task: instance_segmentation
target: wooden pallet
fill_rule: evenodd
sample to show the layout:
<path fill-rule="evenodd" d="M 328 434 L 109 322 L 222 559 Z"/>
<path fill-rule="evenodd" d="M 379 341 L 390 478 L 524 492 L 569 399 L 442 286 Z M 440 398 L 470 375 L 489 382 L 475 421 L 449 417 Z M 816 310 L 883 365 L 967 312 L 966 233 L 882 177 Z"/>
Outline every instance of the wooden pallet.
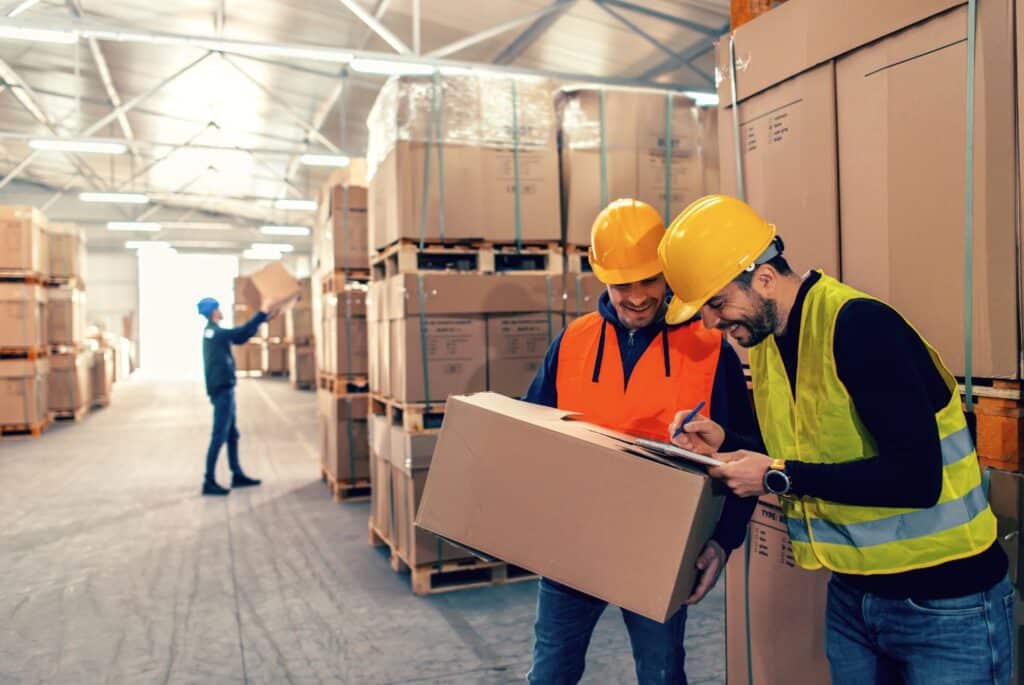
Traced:
<path fill-rule="evenodd" d="M 370 498 L 372 491 L 372 486 L 369 479 L 337 479 L 321 466 L 321 481 L 326 483 L 332 494 L 333 502 L 349 502 L 366 501 Z"/>
<path fill-rule="evenodd" d="M 315 390 L 317 387 L 316 381 L 305 381 L 301 382 L 297 381 L 292 381 L 291 384 L 296 390 L 309 391 Z"/>
<path fill-rule="evenodd" d="M 572 273 L 576 274 L 585 273 L 592 273 L 592 269 L 589 261 L 589 252 L 587 247 L 569 246 L 566 249 L 566 273 Z"/>
<path fill-rule="evenodd" d="M 1024 402 L 1021 398 L 1021 381 L 994 380 L 990 381 L 980 380 L 972 388 L 977 440 L 976 447 L 980 463 L 984 466 L 1013 471 L 1024 470 Z M 962 384 L 959 389 L 964 392 Z"/>
<path fill-rule="evenodd" d="M 55 421 L 69 421 L 77 423 L 83 420 L 88 414 L 91 408 L 90 404 L 74 410 L 64 410 L 52 412 L 52 416 Z"/>
<path fill-rule="evenodd" d="M 0 424 L 0 436 L 7 438 L 20 436 L 27 437 L 40 437 L 52 421 L 48 418 L 34 424 Z"/>
<path fill-rule="evenodd" d="M 337 270 L 321 275 L 320 280 L 321 294 L 341 293 L 344 292 L 346 285 L 353 284 L 364 285 L 370 280 L 371 274 L 371 269 L 347 269 L 343 270 Z"/>
<path fill-rule="evenodd" d="M 92 406 L 94 408 L 100 409 L 109 407 L 111 400 L 109 396 L 105 396 L 103 397 L 98 397 L 93 401 Z"/>
<path fill-rule="evenodd" d="M 337 396 L 366 393 L 369 387 L 368 378 L 364 375 L 352 375 L 338 376 L 317 372 L 316 387 L 323 390 L 330 392 Z"/>
<path fill-rule="evenodd" d="M 236 376 L 240 378 L 261 378 L 265 375 L 263 371 L 259 370 L 236 370 Z"/>
<path fill-rule="evenodd" d="M 390 424 L 400 426 L 407 432 L 415 433 L 434 432 L 439 431 L 442 425 L 446 406 L 446 402 L 416 403 L 408 403 L 384 396 L 378 393 L 370 393 L 368 413 L 378 415 L 387 415 Z"/>
<path fill-rule="evenodd" d="M 7 359 L 20 359 L 35 360 L 49 356 L 49 348 L 44 346 L 39 347 L 0 347 L 0 358 Z"/>
<path fill-rule="evenodd" d="M 563 249 L 559 243 L 553 242 L 515 244 L 474 241 L 459 243 L 426 243 L 421 246 L 418 242 L 403 240 L 386 248 L 372 258 L 372 270 L 374 279 L 381 279 L 403 273 L 423 273 L 451 271 L 470 273 L 496 273 L 558 275 L 564 272 Z"/>
<path fill-rule="evenodd" d="M 28 270 L 12 269 L 0 269 L 0 281 L 40 284 L 44 284 L 44 275 L 40 272 Z"/>
<path fill-rule="evenodd" d="M 465 560 L 426 565 L 410 569 L 412 589 L 415 595 L 431 595 L 460 590 L 487 587 L 525 581 L 536 580 L 537 576 L 528 570 L 503 562 L 486 562 L 474 558 Z"/>
<path fill-rule="evenodd" d="M 43 279 L 43 283 L 46 287 L 57 288 L 85 289 L 86 285 L 83 279 L 77 276 L 65 277 L 59 277 L 47 276 Z"/>
<path fill-rule="evenodd" d="M 76 354 L 90 350 L 89 349 L 89 345 L 85 343 L 75 343 L 71 344 L 66 344 L 50 345 L 47 352 L 51 355 L 63 355 Z"/>
<path fill-rule="evenodd" d="M 287 377 L 289 372 L 286 370 L 275 370 L 273 371 L 268 371 L 263 374 L 264 377 Z"/>

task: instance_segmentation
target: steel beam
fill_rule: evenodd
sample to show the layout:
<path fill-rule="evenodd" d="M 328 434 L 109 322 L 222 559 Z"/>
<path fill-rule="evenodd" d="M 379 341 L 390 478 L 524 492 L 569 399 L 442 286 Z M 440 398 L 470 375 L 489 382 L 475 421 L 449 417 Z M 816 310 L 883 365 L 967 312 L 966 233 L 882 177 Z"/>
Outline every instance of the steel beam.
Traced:
<path fill-rule="evenodd" d="M 493 64 L 508 65 L 516 59 L 532 45 L 567 11 L 574 5 L 576 0 L 556 0 L 552 5 L 553 11 L 536 20 L 521 33 L 492 60 Z"/>
<path fill-rule="evenodd" d="M 652 9 L 621 0 L 594 0 L 597 4 L 617 7 L 650 17 L 695 31 L 707 36 L 719 36 L 717 27 L 712 27 L 677 16 Z"/>
<path fill-rule="evenodd" d="M 678 55 L 688 63 L 701 56 L 713 48 L 716 40 L 729 32 L 730 25 L 726 23 L 719 27 L 720 33 L 716 36 L 703 39 Z M 644 72 L 638 79 L 648 81 L 680 67 L 678 59 L 673 57 Z"/>
<path fill-rule="evenodd" d="M 376 18 L 365 9 L 355 0 L 337 0 L 354 14 L 365 24 L 394 49 L 398 54 L 407 55 L 413 54 L 411 50 Z"/>
<path fill-rule="evenodd" d="M 18 15 L 27 10 L 39 2 L 39 0 L 16 0 L 6 5 L 0 12 L 4 16 L 13 17 Z"/>
<path fill-rule="evenodd" d="M 413 52 L 418 55 L 421 54 L 421 5 L 420 0 L 411 0 L 412 4 L 412 20 L 413 42 Z"/>
<path fill-rule="evenodd" d="M 513 19 L 480 32 L 465 37 L 430 52 L 426 56 L 440 58 L 445 57 L 498 36 L 506 32 L 542 18 L 556 11 L 565 11 L 559 2 L 540 9 L 518 18 Z"/>

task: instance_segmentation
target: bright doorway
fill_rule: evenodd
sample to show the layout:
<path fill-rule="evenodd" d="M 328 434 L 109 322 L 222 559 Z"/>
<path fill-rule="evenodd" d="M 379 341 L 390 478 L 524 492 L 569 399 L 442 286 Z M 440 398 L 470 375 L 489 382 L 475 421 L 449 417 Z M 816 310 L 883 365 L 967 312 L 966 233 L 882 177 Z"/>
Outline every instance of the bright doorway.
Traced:
<path fill-rule="evenodd" d="M 238 257 L 213 254 L 177 253 L 174 249 L 139 249 L 140 347 L 140 367 L 150 377 L 168 379 L 196 379 L 202 377 L 202 331 L 206 321 L 196 313 L 196 303 L 203 297 L 213 297 L 219 301 L 225 317 L 224 325 L 230 325 L 233 302 L 233 280 L 238 274 Z"/>

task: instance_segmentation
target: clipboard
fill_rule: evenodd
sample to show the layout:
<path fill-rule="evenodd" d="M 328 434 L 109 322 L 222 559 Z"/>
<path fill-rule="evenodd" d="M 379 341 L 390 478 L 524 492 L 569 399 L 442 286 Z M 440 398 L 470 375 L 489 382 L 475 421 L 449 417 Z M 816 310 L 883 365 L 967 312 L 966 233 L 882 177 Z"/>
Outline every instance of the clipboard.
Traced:
<path fill-rule="evenodd" d="M 724 465 L 724 462 L 717 459 L 681 448 L 673 444 L 642 438 L 636 438 L 633 443 L 638 446 L 670 458 L 679 459 L 684 459 L 707 466 L 715 467 Z"/>

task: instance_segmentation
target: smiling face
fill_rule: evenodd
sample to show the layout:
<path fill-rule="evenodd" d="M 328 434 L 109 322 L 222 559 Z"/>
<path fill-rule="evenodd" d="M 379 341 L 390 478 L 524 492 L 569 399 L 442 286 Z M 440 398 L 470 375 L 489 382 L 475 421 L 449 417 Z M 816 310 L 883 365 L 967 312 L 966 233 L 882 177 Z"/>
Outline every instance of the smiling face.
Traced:
<path fill-rule="evenodd" d="M 646 327 L 655 321 L 662 309 L 667 293 L 667 287 L 664 277 L 660 273 L 643 280 L 625 284 L 608 284 L 607 289 L 611 303 L 616 312 L 620 322 L 628 329 L 638 329 Z"/>
<path fill-rule="evenodd" d="M 701 309 L 701 317 L 706 327 L 719 329 L 733 337 L 739 345 L 746 348 L 753 347 L 780 329 L 780 318 L 776 301 L 767 298 L 758 291 L 756 282 L 749 286 L 733 281 L 713 296 Z"/>

